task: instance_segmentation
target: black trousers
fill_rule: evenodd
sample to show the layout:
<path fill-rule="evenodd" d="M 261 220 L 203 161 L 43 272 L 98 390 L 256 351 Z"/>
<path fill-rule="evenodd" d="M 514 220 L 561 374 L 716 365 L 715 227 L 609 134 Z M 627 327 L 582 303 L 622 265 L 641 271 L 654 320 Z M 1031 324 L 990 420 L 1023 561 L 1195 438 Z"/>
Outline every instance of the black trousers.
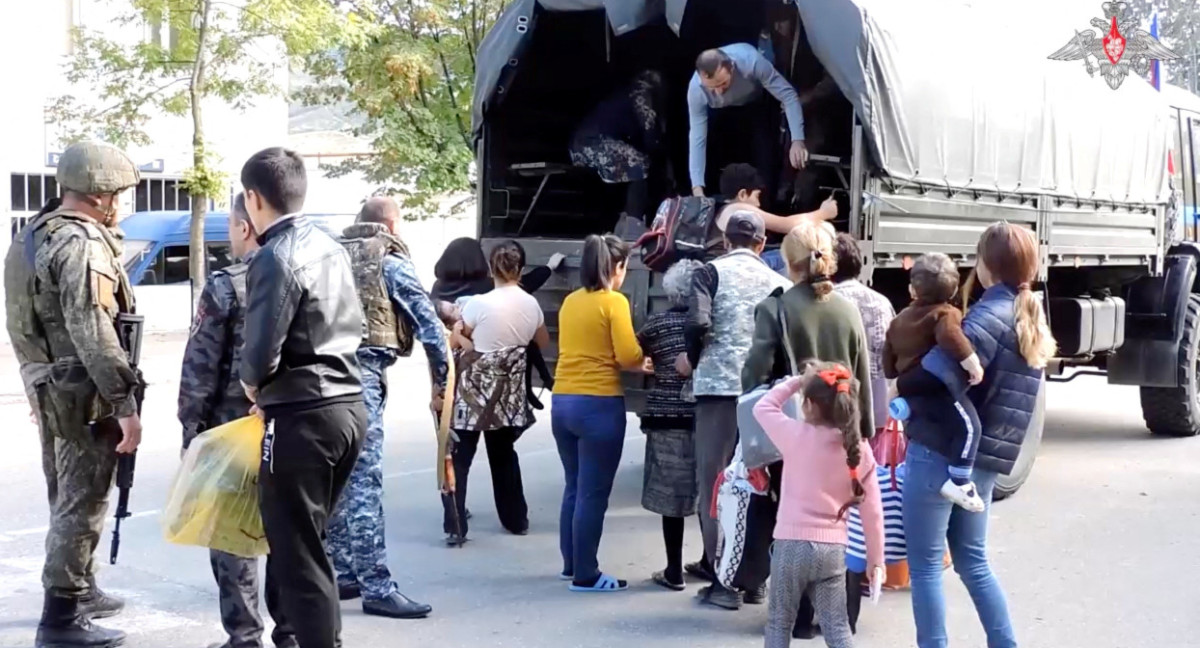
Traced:
<path fill-rule="evenodd" d="M 451 451 L 456 480 L 455 502 L 462 536 L 466 536 L 468 529 L 466 517 L 466 502 L 470 470 L 482 435 L 485 442 L 491 474 L 496 507 L 502 526 L 511 533 L 524 533 L 528 528 L 528 509 L 524 494 L 519 459 L 515 449 L 515 444 L 522 431 L 515 428 L 505 428 L 484 433 L 471 431 L 456 431 L 459 440 Z M 446 534 L 459 534 L 459 529 L 454 520 L 454 507 L 449 496 L 443 496 L 444 518 L 443 527 Z"/>
<path fill-rule="evenodd" d="M 272 599 L 277 597 L 285 619 L 284 624 L 293 634 L 300 648 L 337 648 L 341 646 L 339 599 L 334 575 L 324 547 L 328 519 L 358 457 L 367 425 L 367 414 L 363 402 L 329 404 L 294 412 L 270 412 L 263 447 L 263 460 L 260 472 L 260 503 L 265 531 L 270 548 L 267 564 L 268 582 L 268 607 L 272 608 Z"/>
<path fill-rule="evenodd" d="M 846 570 L 847 609 L 850 627 L 853 634 L 857 632 L 857 622 L 861 609 L 862 587 L 867 575 L 863 573 Z M 815 612 L 813 604 L 807 592 L 802 597 L 795 627 L 800 628 L 811 628 L 814 622 Z"/>

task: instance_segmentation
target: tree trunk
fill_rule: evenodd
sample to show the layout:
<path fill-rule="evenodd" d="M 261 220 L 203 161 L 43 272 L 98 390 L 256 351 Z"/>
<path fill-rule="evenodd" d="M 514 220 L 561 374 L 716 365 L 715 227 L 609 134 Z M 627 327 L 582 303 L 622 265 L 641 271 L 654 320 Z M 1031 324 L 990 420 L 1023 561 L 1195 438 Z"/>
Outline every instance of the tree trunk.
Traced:
<path fill-rule="evenodd" d="M 206 160 L 201 101 L 204 95 L 205 73 L 205 53 L 212 0 L 201 0 L 200 17 L 196 55 L 189 86 L 190 99 L 193 125 L 193 168 L 198 171 L 206 167 Z M 191 279 L 193 314 L 205 285 L 207 255 L 205 247 L 204 221 L 210 196 L 205 195 L 206 192 L 193 189 L 190 193 L 191 203 L 191 218 L 189 234 L 189 273 Z M 210 174 L 198 174 L 199 178 L 207 178 Z"/>

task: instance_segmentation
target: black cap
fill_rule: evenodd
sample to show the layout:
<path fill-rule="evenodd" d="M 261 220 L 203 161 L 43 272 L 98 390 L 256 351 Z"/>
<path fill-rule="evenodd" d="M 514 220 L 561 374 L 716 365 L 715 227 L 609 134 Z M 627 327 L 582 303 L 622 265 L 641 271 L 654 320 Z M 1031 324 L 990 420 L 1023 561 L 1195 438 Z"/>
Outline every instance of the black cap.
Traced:
<path fill-rule="evenodd" d="M 756 242 L 762 242 L 766 240 L 766 231 L 764 221 L 757 213 L 746 210 L 733 212 L 728 221 L 725 230 L 726 237 L 733 241 Z"/>

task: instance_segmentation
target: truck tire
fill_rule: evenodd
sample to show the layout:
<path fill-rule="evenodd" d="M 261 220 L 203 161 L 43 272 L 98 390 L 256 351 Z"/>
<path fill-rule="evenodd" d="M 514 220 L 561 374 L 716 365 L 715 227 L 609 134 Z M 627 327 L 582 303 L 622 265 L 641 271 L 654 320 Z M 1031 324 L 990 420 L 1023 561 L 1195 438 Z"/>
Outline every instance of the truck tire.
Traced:
<path fill-rule="evenodd" d="M 1200 295 L 1191 294 L 1188 300 L 1181 342 L 1177 352 L 1176 368 L 1179 386 L 1171 388 L 1140 387 L 1140 395 L 1143 417 L 1146 425 L 1152 434 L 1165 436 L 1186 437 L 1194 436 L 1200 433 L 1200 395 L 1197 388 L 1197 364 L 1200 359 Z"/>
<path fill-rule="evenodd" d="M 995 485 L 993 495 L 993 500 L 997 501 L 1005 499 L 1016 493 L 1022 486 L 1031 474 L 1043 438 L 1045 419 L 1046 386 L 1044 380 L 1039 391 L 1032 417 L 1018 457 L 1015 463 L 1013 471 L 1008 475 L 999 475 Z"/>

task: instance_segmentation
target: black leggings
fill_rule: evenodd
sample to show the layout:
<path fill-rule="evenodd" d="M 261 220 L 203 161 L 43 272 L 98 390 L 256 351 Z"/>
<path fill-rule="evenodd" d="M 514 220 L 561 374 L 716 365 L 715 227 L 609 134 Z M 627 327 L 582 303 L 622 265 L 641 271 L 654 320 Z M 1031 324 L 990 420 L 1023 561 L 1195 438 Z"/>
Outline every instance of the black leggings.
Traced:
<path fill-rule="evenodd" d="M 662 516 L 662 528 L 667 560 L 667 567 L 664 574 L 667 579 L 675 584 L 683 582 L 682 556 L 685 522 L 685 518 Z"/>

